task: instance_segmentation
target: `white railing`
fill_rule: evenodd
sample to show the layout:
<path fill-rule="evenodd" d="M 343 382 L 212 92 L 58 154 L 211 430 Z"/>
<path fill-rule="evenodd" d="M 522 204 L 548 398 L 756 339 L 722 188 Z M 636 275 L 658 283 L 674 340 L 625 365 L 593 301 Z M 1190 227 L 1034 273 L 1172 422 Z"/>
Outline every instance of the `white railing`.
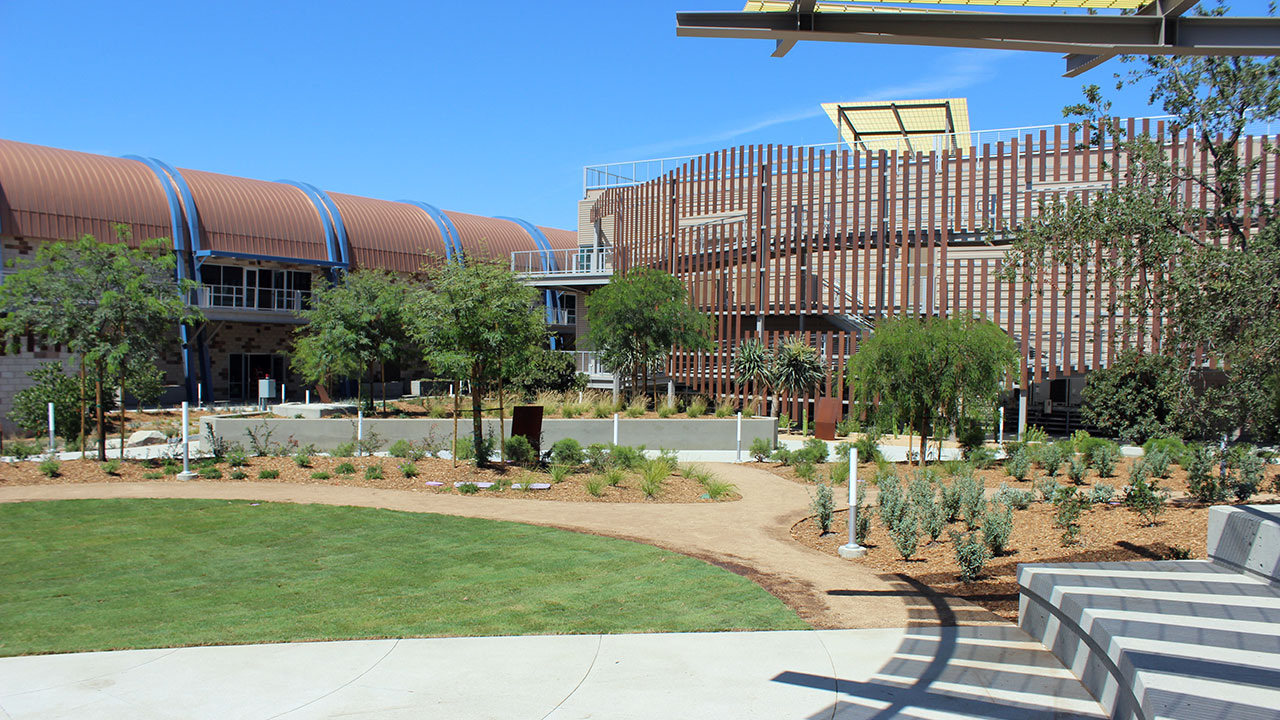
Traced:
<path fill-rule="evenodd" d="M 549 308 L 544 308 L 545 314 L 548 324 L 557 325 L 576 325 L 576 311 L 564 308 L 551 309 Z"/>
<path fill-rule="evenodd" d="M 511 271 L 522 274 L 553 276 L 596 275 L 612 273 L 612 249 L 576 248 L 575 249 L 546 251 L 519 251 L 511 253 Z"/>
<path fill-rule="evenodd" d="M 278 312 L 291 312 L 304 308 L 309 301 L 310 292 L 297 290 L 275 289 L 257 289 L 240 286 L 214 285 L 202 285 L 196 292 L 196 305 L 201 308 L 210 309 L 220 308 Z"/>
<path fill-rule="evenodd" d="M 601 364 L 599 357 L 599 353 L 592 351 L 559 351 L 569 353 L 573 356 L 576 371 L 590 375 L 604 375 L 611 374 L 609 370 Z"/>

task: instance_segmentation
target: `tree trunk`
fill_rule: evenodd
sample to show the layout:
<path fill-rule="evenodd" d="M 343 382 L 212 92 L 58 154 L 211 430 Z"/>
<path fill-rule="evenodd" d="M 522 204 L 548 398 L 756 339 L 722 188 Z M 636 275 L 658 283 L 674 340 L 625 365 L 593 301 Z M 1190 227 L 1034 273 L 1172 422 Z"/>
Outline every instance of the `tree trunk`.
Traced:
<path fill-rule="evenodd" d="M 499 437 L 498 446 L 500 461 L 505 463 L 505 419 L 504 388 L 501 358 L 498 359 L 498 398 L 499 420 Z"/>
<path fill-rule="evenodd" d="M 918 463 L 920 467 L 924 467 L 930 427 L 930 423 L 922 413 L 921 419 L 920 440 L 920 455 Z"/>
<path fill-rule="evenodd" d="M 105 414 L 103 405 L 102 388 L 102 370 L 101 361 L 96 365 L 95 382 L 96 413 L 98 444 L 98 459 L 101 463 L 106 461 L 106 456 L 105 443 L 106 437 Z"/>
<path fill-rule="evenodd" d="M 80 438 L 79 447 L 82 459 L 84 458 L 86 437 L 85 417 L 86 395 L 86 372 L 83 357 L 80 364 L 80 389 L 79 404 Z"/>
<path fill-rule="evenodd" d="M 473 441 L 475 452 L 475 462 L 477 467 L 483 467 L 487 465 L 487 457 L 482 457 L 483 429 L 482 413 L 483 409 L 482 384 L 479 380 L 479 373 L 477 369 L 472 370 L 471 385 L 473 431 Z"/>
<path fill-rule="evenodd" d="M 459 421 L 460 409 L 461 380 L 457 380 L 455 384 L 453 395 L 454 404 L 453 411 L 453 437 L 451 453 L 454 468 L 458 466 L 457 451 L 458 425 Z"/>
<path fill-rule="evenodd" d="M 385 416 L 387 410 L 386 387 L 386 362 L 380 363 L 382 384 L 382 410 Z"/>

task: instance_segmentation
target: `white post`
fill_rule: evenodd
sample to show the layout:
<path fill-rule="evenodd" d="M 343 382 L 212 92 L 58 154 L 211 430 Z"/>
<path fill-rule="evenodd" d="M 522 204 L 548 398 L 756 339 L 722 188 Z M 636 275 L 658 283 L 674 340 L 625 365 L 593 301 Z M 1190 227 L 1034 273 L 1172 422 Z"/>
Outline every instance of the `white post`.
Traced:
<path fill-rule="evenodd" d="M 742 462 L 742 414 L 739 410 L 737 414 L 736 439 L 736 458 L 735 462 Z"/>
<path fill-rule="evenodd" d="M 176 476 L 179 481 L 188 481 L 195 478 L 197 474 L 190 471 L 189 460 L 189 403 L 183 400 L 182 407 L 182 431 L 183 471 Z"/>
<path fill-rule="evenodd" d="M 1019 441 L 1025 440 L 1025 434 L 1027 422 L 1027 390 L 1023 389 L 1019 395 L 1019 404 L 1018 427 L 1017 437 Z"/>
<path fill-rule="evenodd" d="M 999 409 L 998 441 L 998 443 L 1003 444 L 1003 432 L 1005 416 L 1005 410 L 1003 404 Z"/>
<path fill-rule="evenodd" d="M 305 403 L 306 405 L 310 405 L 310 393 L 309 389 L 305 391 Z"/>
<path fill-rule="evenodd" d="M 613 421 L 613 443 L 615 446 L 618 445 L 619 439 L 619 414 L 614 412 Z"/>
<path fill-rule="evenodd" d="M 280 402 L 283 404 L 285 401 L 285 384 L 281 381 L 280 388 Z"/>
<path fill-rule="evenodd" d="M 202 408 L 202 392 L 203 388 L 201 383 L 197 383 L 197 408 Z"/>
<path fill-rule="evenodd" d="M 838 549 L 838 554 L 843 558 L 849 559 L 862 557 L 866 555 L 866 549 L 856 543 L 857 506 L 857 448 L 850 448 L 850 458 L 848 485 L 848 543 Z"/>
<path fill-rule="evenodd" d="M 361 446 L 363 438 L 363 421 L 362 408 L 358 408 L 357 425 L 357 440 L 356 455 L 357 457 L 361 456 Z"/>
<path fill-rule="evenodd" d="M 55 410 L 53 401 L 47 404 L 47 415 L 49 442 L 49 451 L 51 454 L 56 451 L 55 436 Z"/>

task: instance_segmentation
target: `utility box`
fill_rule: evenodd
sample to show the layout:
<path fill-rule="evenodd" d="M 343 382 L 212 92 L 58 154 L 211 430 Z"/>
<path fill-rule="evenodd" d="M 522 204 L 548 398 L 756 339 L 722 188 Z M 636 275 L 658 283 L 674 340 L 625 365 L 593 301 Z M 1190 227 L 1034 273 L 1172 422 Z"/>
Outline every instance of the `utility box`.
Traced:
<path fill-rule="evenodd" d="M 258 396 L 260 400 L 273 400 L 276 396 L 278 392 L 277 380 L 269 378 L 263 378 L 258 380 Z"/>

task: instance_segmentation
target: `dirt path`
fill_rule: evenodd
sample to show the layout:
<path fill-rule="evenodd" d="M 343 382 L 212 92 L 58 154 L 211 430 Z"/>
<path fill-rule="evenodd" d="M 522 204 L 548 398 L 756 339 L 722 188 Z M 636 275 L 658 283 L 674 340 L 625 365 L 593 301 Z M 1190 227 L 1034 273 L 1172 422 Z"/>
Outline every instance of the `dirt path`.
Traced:
<path fill-rule="evenodd" d="M 727 464 L 712 466 L 720 476 L 736 483 L 744 498 L 738 502 L 710 504 L 612 504 L 506 499 L 321 485 L 291 485 L 256 482 L 116 483 L 0 487 L 0 502 L 10 502 L 90 498 L 185 498 L 238 499 L 354 506 L 435 513 L 528 523 L 639 541 L 706 560 L 750 578 L 772 592 L 817 628 L 866 628 L 934 624 L 1006 622 L 978 607 L 958 600 L 936 596 L 918 584 L 908 584 L 895 576 L 880 575 L 855 561 L 845 561 L 802 546 L 789 537 L 792 525 L 809 514 L 806 488 L 759 469 Z"/>

